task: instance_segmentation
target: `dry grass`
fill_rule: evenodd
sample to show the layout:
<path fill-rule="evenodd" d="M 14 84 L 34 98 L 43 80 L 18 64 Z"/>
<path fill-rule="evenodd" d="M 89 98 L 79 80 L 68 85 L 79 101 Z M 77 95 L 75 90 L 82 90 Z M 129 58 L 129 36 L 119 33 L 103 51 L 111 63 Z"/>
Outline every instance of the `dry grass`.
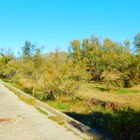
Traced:
<path fill-rule="evenodd" d="M 82 85 L 78 93 L 76 93 L 80 96 L 85 97 L 98 99 L 104 101 L 109 101 L 114 102 L 121 103 L 127 106 L 129 106 L 137 110 L 140 110 L 140 93 L 124 94 L 106 93 L 108 92 L 102 91 L 99 89 L 102 85 L 91 83 L 82 83 Z M 140 86 L 134 88 L 131 88 L 131 90 L 140 90 L 140 88 L 137 88 L 140 87 Z M 127 90 L 129 90 L 128 88 Z"/>

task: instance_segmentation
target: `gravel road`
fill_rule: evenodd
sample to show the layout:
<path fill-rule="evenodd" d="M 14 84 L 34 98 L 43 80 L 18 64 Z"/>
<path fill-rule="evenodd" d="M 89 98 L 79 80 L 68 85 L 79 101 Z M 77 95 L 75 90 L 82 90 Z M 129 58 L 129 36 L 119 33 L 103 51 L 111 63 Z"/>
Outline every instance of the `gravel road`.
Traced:
<path fill-rule="evenodd" d="M 1 84 L 0 85 L 0 132 L 0 140 L 79 140 L 83 139 L 79 136 L 74 134 L 73 132 L 69 131 L 63 126 L 58 125 L 57 122 L 55 122 L 47 118 L 48 117 L 42 114 L 32 106 L 25 103 L 18 98 L 14 93 L 10 91 Z M 12 120 L 8 122 L 5 122 L 1 120 L 4 118 L 11 118 Z"/>

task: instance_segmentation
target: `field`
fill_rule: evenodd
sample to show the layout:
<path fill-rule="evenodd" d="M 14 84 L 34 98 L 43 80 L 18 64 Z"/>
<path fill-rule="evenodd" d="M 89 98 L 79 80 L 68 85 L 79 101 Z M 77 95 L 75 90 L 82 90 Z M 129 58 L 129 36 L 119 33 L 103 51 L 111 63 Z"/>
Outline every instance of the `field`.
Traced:
<path fill-rule="evenodd" d="M 80 89 L 77 94 L 79 96 L 83 97 L 99 99 L 99 100 L 106 101 L 114 102 L 124 104 L 125 106 L 129 106 L 134 109 L 136 110 L 140 110 L 140 86 L 138 86 L 131 88 L 125 88 L 121 89 L 118 91 L 114 92 L 114 91 L 109 93 L 105 91 L 104 90 L 103 86 L 102 84 L 92 83 L 82 83 Z"/>

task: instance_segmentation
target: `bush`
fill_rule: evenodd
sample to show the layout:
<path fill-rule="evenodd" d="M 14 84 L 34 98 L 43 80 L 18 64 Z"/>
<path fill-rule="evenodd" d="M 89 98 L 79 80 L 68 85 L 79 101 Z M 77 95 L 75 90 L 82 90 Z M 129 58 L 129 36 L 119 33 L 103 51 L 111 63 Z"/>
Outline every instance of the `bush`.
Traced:
<path fill-rule="evenodd" d="M 122 73 L 118 72 L 120 71 L 113 70 L 111 71 L 104 71 L 101 75 L 101 79 L 102 77 L 105 87 L 105 89 L 109 92 L 111 90 L 117 90 L 121 87 L 123 86 Z"/>
<path fill-rule="evenodd" d="M 65 80 L 59 88 L 62 92 L 64 96 L 71 97 L 73 97 L 76 93 L 80 86 L 78 81 L 74 80 L 66 80 L 66 82 Z"/>

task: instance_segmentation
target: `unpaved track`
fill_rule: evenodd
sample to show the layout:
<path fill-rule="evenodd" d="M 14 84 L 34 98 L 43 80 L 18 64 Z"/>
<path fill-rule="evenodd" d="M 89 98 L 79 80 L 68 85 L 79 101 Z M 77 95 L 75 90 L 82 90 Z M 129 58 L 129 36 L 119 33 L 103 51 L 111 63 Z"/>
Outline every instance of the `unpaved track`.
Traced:
<path fill-rule="evenodd" d="M 0 140 L 79 140 L 83 139 L 81 138 L 73 133 L 74 132 L 69 131 L 63 126 L 58 125 L 57 122 L 55 122 L 47 118 L 48 117 L 40 113 L 32 106 L 25 103 L 18 98 L 14 93 L 10 91 L 1 84 L 0 85 L 0 119 L 3 118 L 11 118 L 15 119 L 15 121 L 7 123 L 4 123 L 0 122 Z"/>

